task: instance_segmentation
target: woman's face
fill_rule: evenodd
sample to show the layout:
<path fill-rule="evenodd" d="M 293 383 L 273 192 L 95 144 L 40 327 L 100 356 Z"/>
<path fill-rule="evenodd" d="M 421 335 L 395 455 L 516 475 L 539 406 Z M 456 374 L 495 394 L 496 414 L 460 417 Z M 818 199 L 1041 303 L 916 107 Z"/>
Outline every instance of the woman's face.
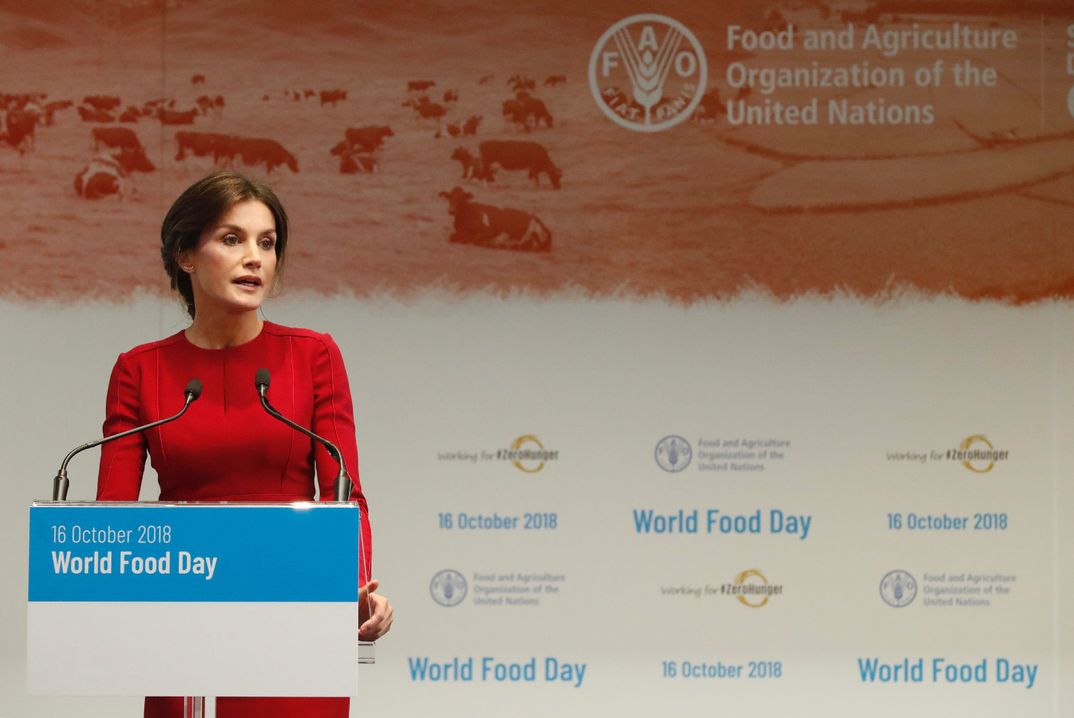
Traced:
<path fill-rule="evenodd" d="M 204 229 L 195 248 L 179 253 L 179 267 L 190 275 L 197 313 L 220 311 L 231 313 L 256 310 L 262 303 L 273 284 L 277 261 L 275 249 L 276 229 L 274 218 L 268 207 L 260 201 L 251 199 L 235 203 L 215 222 Z"/>

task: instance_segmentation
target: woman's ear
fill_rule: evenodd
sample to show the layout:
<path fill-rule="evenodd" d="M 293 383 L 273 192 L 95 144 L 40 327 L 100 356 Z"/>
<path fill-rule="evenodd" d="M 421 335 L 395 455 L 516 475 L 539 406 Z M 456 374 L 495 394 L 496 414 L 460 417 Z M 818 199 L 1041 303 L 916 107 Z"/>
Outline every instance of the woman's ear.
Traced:
<path fill-rule="evenodd" d="M 194 274 L 194 264 L 190 261 L 189 250 L 184 250 L 177 253 L 176 256 L 177 264 L 181 270 L 189 274 Z"/>

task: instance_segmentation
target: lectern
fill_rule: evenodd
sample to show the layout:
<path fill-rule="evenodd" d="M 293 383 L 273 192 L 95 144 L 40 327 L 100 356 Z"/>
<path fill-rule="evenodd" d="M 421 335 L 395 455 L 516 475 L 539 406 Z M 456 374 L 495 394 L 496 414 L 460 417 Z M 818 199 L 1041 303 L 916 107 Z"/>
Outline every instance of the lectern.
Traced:
<path fill-rule="evenodd" d="M 30 507 L 27 671 L 29 692 L 58 695 L 283 696 L 353 696 L 357 692 L 359 509 L 354 503 L 241 504 L 36 502 Z"/>

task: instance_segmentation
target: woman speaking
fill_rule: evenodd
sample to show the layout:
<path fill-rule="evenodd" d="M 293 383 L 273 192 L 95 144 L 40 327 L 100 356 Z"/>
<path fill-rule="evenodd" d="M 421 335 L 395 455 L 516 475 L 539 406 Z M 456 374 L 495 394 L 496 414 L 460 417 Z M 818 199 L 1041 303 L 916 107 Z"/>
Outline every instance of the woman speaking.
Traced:
<path fill-rule="evenodd" d="M 186 381 L 197 376 L 203 384 L 203 394 L 186 419 L 103 445 L 97 488 L 97 500 L 137 501 L 147 452 L 158 475 L 161 501 L 291 502 L 333 498 L 337 464 L 324 447 L 268 415 L 261 406 L 253 377 L 263 367 L 271 372 L 273 405 L 284 415 L 337 445 L 354 483 L 350 498 L 361 506 L 360 639 L 373 641 L 388 631 L 394 616 L 389 602 L 375 592 L 378 582 L 370 579 L 371 537 L 366 504 L 358 479 L 355 428 L 348 382 L 340 350 L 329 335 L 264 322 L 257 311 L 281 274 L 288 237 L 287 214 L 271 189 L 238 173 L 223 170 L 202 179 L 183 192 L 166 215 L 161 230 L 163 265 L 192 320 L 189 327 L 170 337 L 136 347 L 118 356 L 107 391 L 105 436 L 170 415 L 181 409 Z M 287 716 L 344 718 L 349 712 L 348 698 L 234 698 L 218 698 L 218 718 Z M 183 698 L 147 697 L 145 717 L 181 717 Z"/>

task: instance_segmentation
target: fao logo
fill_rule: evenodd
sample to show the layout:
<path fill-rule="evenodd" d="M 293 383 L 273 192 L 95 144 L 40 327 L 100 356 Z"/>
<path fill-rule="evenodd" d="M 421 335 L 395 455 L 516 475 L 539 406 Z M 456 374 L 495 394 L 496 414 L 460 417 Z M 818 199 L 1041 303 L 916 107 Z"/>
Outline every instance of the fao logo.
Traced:
<path fill-rule="evenodd" d="M 917 588 L 916 581 L 911 574 L 902 570 L 895 570 L 887 574 L 882 580 L 880 586 L 880 593 L 883 600 L 890 606 L 900 608 L 908 605 L 916 598 Z"/>
<path fill-rule="evenodd" d="M 692 457 L 692 449 L 689 443 L 683 437 L 676 435 L 669 435 L 660 440 L 657 444 L 655 450 L 655 459 L 658 465 L 666 471 L 673 473 L 681 472 L 690 464 Z"/>
<path fill-rule="evenodd" d="M 442 606 L 453 607 L 461 603 L 467 595 L 467 583 L 465 577 L 458 571 L 447 569 L 436 573 L 430 583 L 430 592 L 433 599 Z"/>
<path fill-rule="evenodd" d="M 620 20 L 605 32 L 596 44 L 590 58 L 589 71 L 590 88 L 597 103 L 604 114 L 622 127 L 640 132 L 656 132 L 671 128 L 688 118 L 700 103 L 707 83 L 707 62 L 700 44 L 692 32 L 677 20 L 659 14 L 639 14 Z"/>

